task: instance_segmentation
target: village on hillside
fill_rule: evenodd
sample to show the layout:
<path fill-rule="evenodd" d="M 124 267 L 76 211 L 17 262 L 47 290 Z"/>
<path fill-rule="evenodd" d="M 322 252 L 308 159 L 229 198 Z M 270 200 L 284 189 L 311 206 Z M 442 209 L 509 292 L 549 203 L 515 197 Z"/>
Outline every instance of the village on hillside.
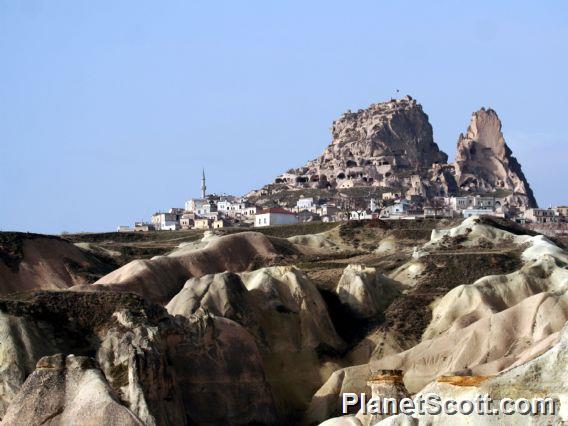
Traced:
<path fill-rule="evenodd" d="M 205 173 L 203 171 L 201 181 L 201 197 L 187 200 L 183 208 L 175 207 L 154 213 L 149 221 L 135 222 L 134 226 L 118 226 L 117 232 L 170 231 L 196 229 L 202 230 L 233 227 L 261 227 L 293 224 L 312 221 L 333 222 L 356 220 L 414 220 L 422 218 L 447 219 L 485 215 L 511 219 L 517 223 L 550 235 L 568 234 L 568 206 L 537 208 L 508 207 L 502 198 L 491 196 L 474 195 L 427 198 L 408 192 L 384 192 L 380 199 L 372 198 L 365 200 L 366 208 L 353 208 L 353 204 L 350 200 L 332 199 L 301 195 L 293 207 L 277 206 L 264 208 L 250 201 L 245 197 L 226 195 L 207 194 Z"/>

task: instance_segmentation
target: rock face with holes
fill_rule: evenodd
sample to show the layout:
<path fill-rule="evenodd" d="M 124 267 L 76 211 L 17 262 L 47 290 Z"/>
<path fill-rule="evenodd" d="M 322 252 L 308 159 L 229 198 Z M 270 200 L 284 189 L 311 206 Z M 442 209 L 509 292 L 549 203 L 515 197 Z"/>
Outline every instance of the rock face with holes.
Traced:
<path fill-rule="evenodd" d="M 460 189 L 475 193 L 489 193 L 500 189 L 508 194 L 508 200 L 511 204 L 529 207 L 536 207 L 537 203 L 529 184 L 524 175 L 519 163 L 506 143 L 501 130 L 502 124 L 496 112 L 491 109 L 482 108 L 472 114 L 471 122 L 465 134 L 461 134 L 458 141 L 455 165 L 455 178 Z"/>
<path fill-rule="evenodd" d="M 276 177 L 274 182 L 257 191 L 253 191 L 247 195 L 265 202 L 271 199 L 281 204 L 287 203 L 276 194 L 293 189 L 303 188 L 338 191 L 345 197 L 357 197 L 349 194 L 349 188 L 373 188 L 380 193 L 380 188 L 424 200 L 441 196 L 494 194 L 500 200 L 502 207 L 536 207 L 536 200 L 518 162 L 505 142 L 501 129 L 501 123 L 495 111 L 483 108 L 473 113 L 470 125 L 465 135 L 460 135 L 457 148 L 456 161 L 448 164 L 448 157 L 434 141 L 432 127 L 420 104 L 409 96 L 375 104 L 355 112 L 347 111 L 331 127 L 333 140 L 320 156 L 308 162 L 302 167 L 292 169 Z"/>
<path fill-rule="evenodd" d="M 447 162 L 447 155 L 440 150 L 433 139 L 432 127 L 420 104 L 409 96 L 402 99 L 373 104 L 368 108 L 354 112 L 348 111 L 332 124 L 333 141 L 318 158 L 308 162 L 304 167 L 293 169 L 277 177 L 275 183 L 293 187 L 336 188 L 346 188 L 358 186 L 394 187 L 398 185 L 410 186 L 410 176 L 417 175 L 425 180 L 433 163 L 443 164 Z"/>

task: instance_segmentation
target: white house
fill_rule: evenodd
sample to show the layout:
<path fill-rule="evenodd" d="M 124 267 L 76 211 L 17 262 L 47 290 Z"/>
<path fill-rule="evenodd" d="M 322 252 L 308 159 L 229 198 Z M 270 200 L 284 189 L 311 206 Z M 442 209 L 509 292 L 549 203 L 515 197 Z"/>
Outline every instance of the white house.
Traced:
<path fill-rule="evenodd" d="M 352 220 L 368 220 L 372 219 L 372 215 L 371 212 L 364 210 L 359 211 L 355 210 L 349 212 L 349 219 Z"/>
<path fill-rule="evenodd" d="M 310 210 L 314 205 L 314 201 L 313 197 L 302 197 L 297 201 L 296 206 L 299 210 Z"/>
<path fill-rule="evenodd" d="M 279 207 L 273 208 L 266 209 L 255 215 L 254 227 L 259 227 L 279 225 L 293 224 L 298 223 L 298 219 L 296 215 L 289 211 Z"/>
<path fill-rule="evenodd" d="M 494 210 L 495 208 L 495 198 L 491 197 L 475 196 L 473 202 L 473 206 L 474 208 L 487 209 Z"/>
<path fill-rule="evenodd" d="M 213 206 L 208 199 L 191 199 L 185 202 L 185 211 L 189 213 L 194 213 L 201 216 L 211 212 L 217 210 L 217 208 L 214 204 Z"/>
<path fill-rule="evenodd" d="M 466 209 L 477 209 L 494 210 L 497 205 L 496 201 L 494 197 L 485 197 L 477 195 L 478 196 L 449 197 L 451 198 L 446 199 L 451 208 L 455 211 L 462 211 Z"/>
<path fill-rule="evenodd" d="M 176 230 L 175 225 L 179 225 L 179 215 L 172 213 L 168 213 L 158 212 L 153 215 L 150 222 L 154 225 L 156 230 L 160 230 L 171 229 L 172 225 Z"/>
<path fill-rule="evenodd" d="M 239 218 L 242 216 L 252 216 L 257 213 L 256 207 L 249 202 L 243 199 L 232 202 L 226 199 L 217 203 L 217 209 L 225 214 L 230 217 L 235 218 Z"/>
<path fill-rule="evenodd" d="M 454 211 L 452 208 L 444 207 L 428 206 L 423 207 L 423 216 L 426 218 L 450 218 L 454 217 Z"/>
<path fill-rule="evenodd" d="M 410 207 L 410 203 L 407 199 L 402 199 L 396 201 L 393 205 L 389 206 L 382 210 L 381 217 L 393 217 L 393 216 L 397 217 L 402 216 L 406 214 Z"/>
<path fill-rule="evenodd" d="M 220 212 L 224 212 L 228 211 L 231 205 L 231 202 L 227 200 L 221 200 L 217 203 L 217 207 Z"/>
<path fill-rule="evenodd" d="M 244 209 L 242 213 L 245 216 L 252 217 L 261 212 L 261 210 L 259 207 L 255 206 L 251 206 Z"/>
<path fill-rule="evenodd" d="M 461 211 L 464 210 L 469 207 L 470 203 L 470 202 L 468 197 L 452 197 L 449 199 L 449 203 L 453 210 L 457 211 Z"/>

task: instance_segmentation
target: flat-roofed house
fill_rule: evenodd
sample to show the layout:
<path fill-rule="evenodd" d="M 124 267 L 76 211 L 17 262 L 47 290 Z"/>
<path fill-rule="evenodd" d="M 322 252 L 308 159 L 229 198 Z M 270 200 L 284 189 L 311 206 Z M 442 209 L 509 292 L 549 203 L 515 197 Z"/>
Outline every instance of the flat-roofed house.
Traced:
<path fill-rule="evenodd" d="M 180 225 L 182 229 L 187 229 L 185 230 L 191 229 L 194 225 L 195 214 L 184 214 L 180 219 Z"/>
<path fill-rule="evenodd" d="M 255 215 L 255 219 L 254 226 L 259 227 L 280 225 L 293 224 L 298 223 L 298 218 L 294 213 L 279 207 L 272 208 L 266 209 Z"/>
<path fill-rule="evenodd" d="M 150 222 L 154 225 L 156 230 L 160 230 L 167 229 L 169 230 L 173 228 L 176 229 L 176 225 L 179 225 L 179 215 L 175 213 L 170 213 L 158 212 L 153 215 Z"/>
<path fill-rule="evenodd" d="M 555 223 L 557 218 L 555 216 L 555 210 L 550 208 L 546 209 L 540 208 L 533 208 L 527 209 L 524 213 L 524 217 L 528 223 L 534 223 L 542 224 L 546 223 Z"/>
<path fill-rule="evenodd" d="M 193 229 L 209 229 L 211 228 L 212 220 L 210 219 L 205 218 L 201 218 L 199 219 L 195 219 L 194 221 L 194 225 Z"/>

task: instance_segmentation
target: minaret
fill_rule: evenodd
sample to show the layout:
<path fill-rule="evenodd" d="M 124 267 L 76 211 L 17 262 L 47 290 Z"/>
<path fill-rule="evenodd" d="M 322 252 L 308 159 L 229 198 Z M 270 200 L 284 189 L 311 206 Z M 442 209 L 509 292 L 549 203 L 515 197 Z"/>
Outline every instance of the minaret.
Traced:
<path fill-rule="evenodd" d="M 201 188 L 201 198 L 204 199 L 206 198 L 206 180 L 205 176 L 204 169 L 202 169 Z"/>

